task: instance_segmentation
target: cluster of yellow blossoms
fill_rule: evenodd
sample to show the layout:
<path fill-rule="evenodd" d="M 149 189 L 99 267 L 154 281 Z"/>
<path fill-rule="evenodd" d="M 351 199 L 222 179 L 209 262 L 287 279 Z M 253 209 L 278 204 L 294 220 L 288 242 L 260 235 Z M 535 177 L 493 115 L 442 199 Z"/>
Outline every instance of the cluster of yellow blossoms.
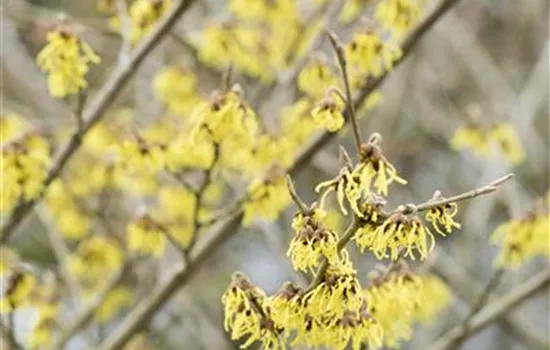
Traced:
<path fill-rule="evenodd" d="M 259 340 L 266 349 L 284 349 L 288 341 L 293 346 L 305 346 L 309 348 L 326 347 L 343 350 L 351 346 L 355 350 L 361 349 L 363 343 L 370 348 L 378 348 L 384 346 L 395 348 L 403 341 L 409 340 L 412 334 L 412 327 L 415 322 L 429 322 L 437 312 L 447 306 L 451 298 L 451 292 L 442 281 L 433 275 L 413 275 L 405 270 L 396 269 L 370 279 L 369 287 L 362 289 L 347 253 L 343 253 L 338 261 L 327 268 L 323 282 L 311 290 L 304 290 L 287 281 L 276 294 L 269 296 L 240 273 L 236 273 L 222 298 L 225 312 L 225 328 L 231 332 L 232 339 L 247 338 L 242 345 L 244 349 Z"/>
<path fill-rule="evenodd" d="M 282 349 L 289 341 L 292 346 L 347 348 L 360 349 L 363 343 L 370 348 L 385 346 L 395 347 L 412 336 L 412 325 L 417 321 L 427 322 L 450 301 L 450 292 L 443 282 L 433 276 L 417 276 L 411 273 L 404 261 L 395 261 L 408 257 L 414 260 L 417 252 L 421 259 L 426 259 L 434 246 L 434 238 L 415 210 L 403 205 L 390 213 L 384 211 L 385 199 L 379 195 L 387 196 L 389 186 L 393 181 L 405 183 L 397 174 L 395 169 L 382 153 L 380 135 L 375 134 L 362 147 L 358 164 L 354 167 L 349 159 L 337 177 L 317 186 L 321 199 L 311 208 L 305 208 L 303 202 L 292 224 L 295 233 L 287 253 L 295 270 L 316 274 L 309 287 L 302 289 L 289 282 L 285 283 L 279 292 L 269 297 L 259 287 L 255 286 L 241 274 L 236 275 L 222 298 L 226 320 L 225 326 L 234 339 L 246 338 L 242 347 L 246 347 L 259 340 L 267 349 Z M 388 268 L 372 278 L 368 287 L 363 289 L 345 246 L 352 238 L 361 249 L 370 249 L 377 259 L 389 258 L 394 261 Z M 323 208 L 326 196 L 335 191 L 342 213 L 349 214 L 347 206 L 351 208 L 354 218 L 353 222 L 344 234 L 340 235 L 326 224 L 326 214 Z M 439 205 L 435 202 L 425 217 L 440 234 L 444 235 L 460 225 L 453 220 L 458 210 L 455 203 Z"/>
<path fill-rule="evenodd" d="M 38 349 L 50 345 L 54 333 L 58 328 L 58 321 L 60 293 L 55 278 L 50 274 L 46 274 L 40 278 L 35 275 L 35 269 L 21 262 L 20 258 L 15 252 L 3 247 L 0 250 L 0 278 L 3 287 L 3 291 L 0 301 L 0 314 L 13 313 L 16 309 L 25 308 L 33 308 L 35 312 L 34 322 L 29 334 L 27 343 L 29 349 Z"/>
<path fill-rule="evenodd" d="M 496 124 L 487 130 L 478 125 L 468 125 L 457 129 L 451 140 L 451 147 L 456 150 L 469 149 L 479 158 L 489 158 L 495 155 L 495 151 L 500 151 L 506 161 L 513 165 L 520 165 L 525 159 L 525 152 L 518 136 L 513 126 L 509 123 L 504 122 Z"/>
<path fill-rule="evenodd" d="M 51 31 L 47 35 L 48 44 L 41 50 L 36 59 L 38 64 L 44 71 L 48 73 L 48 86 L 51 96 L 59 98 L 63 98 L 69 95 L 77 94 L 81 90 L 87 87 L 88 83 L 84 77 L 89 70 L 90 63 L 96 64 L 100 62 L 100 58 L 96 55 L 90 46 L 79 37 L 69 25 L 65 24 L 59 24 Z"/>
<path fill-rule="evenodd" d="M 412 275 L 408 273 L 398 273 L 392 272 L 388 275 L 387 271 L 382 277 L 379 272 L 370 277 L 370 284 L 364 292 L 369 304 L 368 311 L 379 324 L 383 330 L 383 345 L 390 348 L 398 348 L 401 342 L 409 340 L 412 336 L 414 322 L 420 322 L 425 323 L 431 321 L 434 315 L 449 304 L 451 297 L 450 289 L 435 275 Z"/>
<path fill-rule="evenodd" d="M 320 30 L 318 22 L 306 26 L 300 16 L 297 2 L 290 0 L 261 1 L 253 0 L 234 0 L 229 2 L 228 8 L 233 17 L 224 23 L 211 23 L 207 25 L 196 45 L 198 49 L 199 59 L 207 64 L 217 68 L 223 68 L 232 63 L 238 71 L 266 82 L 273 82 L 277 71 L 287 69 L 296 59 L 304 54 L 306 48 L 316 32 Z"/>
<path fill-rule="evenodd" d="M 117 5 L 117 1 L 109 0 L 100 0 L 97 5 L 97 9 L 101 12 L 109 16 L 109 26 L 116 32 L 123 32 L 128 30 L 129 34 L 129 39 L 133 45 L 139 42 L 153 27 L 158 20 L 170 9 L 173 4 L 173 0 L 138 0 L 130 2 L 128 6 L 127 13 L 121 15 L 119 10 L 121 10 Z M 124 16 L 127 17 L 129 23 L 126 25 Z M 129 25 L 129 30 L 123 26 Z"/>
<path fill-rule="evenodd" d="M 547 205 L 541 204 L 521 218 L 511 220 L 498 226 L 491 238 L 492 243 L 501 246 L 500 252 L 496 259 L 495 264 L 500 267 L 505 267 L 516 268 L 526 261 L 537 256 L 544 256 L 548 257 L 550 254 L 549 232 L 550 216 Z"/>
<path fill-rule="evenodd" d="M 50 164 L 50 147 L 44 136 L 35 131 L 31 130 L 26 126 L 18 115 L 14 114 L 9 114 L 0 116 L 0 125 L 2 128 L 2 132 L 0 140 L 0 149 L 2 162 L 0 162 L 0 169 L 2 176 L 2 181 L 0 181 L 0 216 L 9 213 L 16 205 L 22 201 L 28 201 L 37 197 L 42 190 L 44 181 L 47 175 L 47 171 Z"/>

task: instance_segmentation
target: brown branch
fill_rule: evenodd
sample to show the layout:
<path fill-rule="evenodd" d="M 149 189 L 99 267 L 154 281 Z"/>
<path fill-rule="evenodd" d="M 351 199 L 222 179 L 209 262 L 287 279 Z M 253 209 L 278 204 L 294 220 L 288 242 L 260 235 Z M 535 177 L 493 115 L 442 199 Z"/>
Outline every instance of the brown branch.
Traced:
<path fill-rule="evenodd" d="M 461 338 L 466 338 L 475 334 L 498 319 L 506 313 L 523 302 L 549 286 L 550 282 L 550 275 L 549 271 L 543 271 L 521 284 L 517 286 L 502 296 L 489 303 L 473 316 L 467 324 L 463 325 L 458 325 L 449 331 L 427 348 L 429 350 L 443 350 L 450 349 L 457 340 Z"/>
<path fill-rule="evenodd" d="M 299 210 L 302 214 L 306 215 L 310 214 L 311 211 L 305 203 L 299 196 L 296 191 L 293 180 L 292 180 L 291 176 L 287 174 L 286 178 L 287 186 L 290 196 L 297 206 Z"/>
<path fill-rule="evenodd" d="M 340 68 L 344 85 L 346 95 L 345 97 L 347 114 L 349 114 L 349 118 L 351 122 L 352 128 L 354 135 L 358 154 L 360 154 L 361 150 L 362 139 L 360 131 L 359 125 L 355 111 L 355 107 L 352 95 L 348 72 L 347 67 L 347 61 L 345 55 L 344 50 L 340 42 L 334 33 L 327 31 L 329 40 L 336 55 Z"/>
<path fill-rule="evenodd" d="M 199 219 L 199 214 L 203 199 L 205 191 L 210 184 L 212 180 L 213 174 L 214 169 L 219 160 L 220 156 L 220 148 L 219 144 L 214 144 L 214 158 L 212 163 L 210 167 L 205 172 L 205 178 L 198 190 L 195 193 L 195 205 L 192 218 L 193 224 L 193 228 L 191 242 L 190 242 L 188 250 L 192 248 L 196 243 L 198 238 L 198 234 L 201 227 L 201 223 Z"/>
<path fill-rule="evenodd" d="M 424 211 L 434 208 L 444 206 L 444 205 L 464 200 L 470 199 L 493 192 L 497 190 L 500 185 L 514 177 L 514 174 L 510 173 L 484 186 L 451 197 L 445 198 L 438 200 L 434 200 L 423 203 L 418 205 L 410 204 L 405 205 L 402 211 L 405 215 L 413 212 L 417 212 Z"/>
<path fill-rule="evenodd" d="M 95 124 L 101 120 L 106 110 L 114 101 L 122 89 L 135 72 L 144 59 L 162 40 L 194 0 L 178 0 L 173 6 L 169 12 L 155 27 L 152 31 L 132 53 L 127 62 L 123 62 L 113 71 L 104 85 L 82 114 L 83 126 L 73 134 L 55 159 L 44 181 L 41 192 L 36 198 L 22 201 L 15 209 L 2 227 L 0 237 L 0 243 L 4 244 L 32 210 L 37 202 L 41 200 L 50 184 L 56 179 L 80 146 L 84 136 Z"/>
<path fill-rule="evenodd" d="M 185 266 L 179 266 L 168 276 L 165 282 L 156 287 L 148 297 L 138 304 L 106 340 L 100 345 L 99 350 L 112 350 L 120 348 L 129 340 L 131 336 L 155 314 L 156 310 L 166 303 L 175 292 L 188 281 L 191 276 L 196 272 L 205 258 L 236 231 L 244 214 L 241 209 L 207 237 L 198 241 L 196 245 L 191 248 L 189 255 L 189 264 Z M 443 0 L 429 16 L 415 29 L 404 43 L 402 48 L 403 56 L 394 65 L 400 64 L 419 40 L 438 19 L 455 5 L 460 0 Z M 302 170 L 315 153 L 334 137 L 335 133 L 326 132 L 305 148 L 288 171 L 292 176 Z M 385 78 L 388 73 L 384 73 L 381 77 L 370 81 L 361 89 L 355 100 L 355 107 L 360 106 L 363 102 L 380 84 Z"/>
<path fill-rule="evenodd" d="M 451 197 L 428 201 L 417 205 L 413 204 L 408 204 L 398 207 L 394 212 L 400 212 L 404 214 L 409 214 L 428 210 L 434 208 L 440 207 L 448 204 L 470 199 L 494 192 L 498 189 L 500 185 L 514 177 L 514 174 L 509 173 L 486 185 Z"/>

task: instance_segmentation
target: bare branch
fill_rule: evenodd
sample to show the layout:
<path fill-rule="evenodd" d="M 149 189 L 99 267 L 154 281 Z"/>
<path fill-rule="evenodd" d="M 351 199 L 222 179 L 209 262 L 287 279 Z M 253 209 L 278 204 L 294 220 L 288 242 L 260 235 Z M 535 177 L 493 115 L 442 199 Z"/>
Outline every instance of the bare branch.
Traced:
<path fill-rule="evenodd" d="M 410 204 L 405 205 L 401 211 L 405 214 L 416 212 L 425 211 L 434 208 L 443 206 L 447 204 L 453 203 L 464 200 L 470 199 L 496 191 L 501 185 L 515 176 L 512 174 L 508 174 L 494 181 L 487 185 L 450 197 L 437 200 L 432 200 L 418 205 Z"/>
<path fill-rule="evenodd" d="M 348 112 L 352 127 L 355 139 L 358 154 L 360 154 L 361 150 L 362 139 L 358 122 L 355 111 L 355 107 L 352 95 L 348 72 L 347 67 L 347 62 L 344 50 L 339 40 L 333 32 L 327 30 L 328 37 L 334 51 L 336 55 L 340 68 L 344 85 L 346 96 L 345 100 L 346 104 L 346 109 Z"/>
<path fill-rule="evenodd" d="M 550 275 L 549 271 L 543 271 L 521 284 L 512 289 L 507 293 L 491 302 L 474 315 L 466 325 L 460 325 L 453 328 L 426 349 L 431 350 L 443 350 L 450 349 L 458 339 L 471 336 L 498 319 L 506 313 L 523 302 L 549 286 L 550 282 Z"/>

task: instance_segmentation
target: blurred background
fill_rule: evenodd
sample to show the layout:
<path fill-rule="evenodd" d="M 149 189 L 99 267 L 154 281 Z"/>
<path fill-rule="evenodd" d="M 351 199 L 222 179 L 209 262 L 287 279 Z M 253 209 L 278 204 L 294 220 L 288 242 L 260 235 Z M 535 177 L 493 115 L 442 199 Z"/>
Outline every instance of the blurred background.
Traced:
<path fill-rule="evenodd" d="M 498 248 L 489 244 L 489 237 L 499 223 L 524 214 L 533 207 L 536 199 L 547 194 L 549 186 L 548 24 L 549 2 L 544 0 L 463 0 L 430 30 L 402 65 L 392 72 L 381 88 L 383 102 L 360 121 L 364 135 L 381 132 L 386 156 L 410 183 L 405 187 L 394 187 L 389 199 L 390 207 L 406 202 L 418 203 L 428 200 L 436 189 L 450 195 L 483 185 L 509 172 L 516 173 L 515 180 L 505 184 L 499 192 L 460 204 L 458 219 L 462 224 L 461 230 L 439 241 L 432 259 L 420 267 L 440 275 L 449 285 L 453 293 L 453 304 L 431 326 L 418 328 L 411 342 L 403 345 L 401 349 L 422 349 L 466 316 L 470 307 L 491 276 Z M 285 254 L 292 234 L 290 223 L 294 210 L 292 206 L 275 224 L 259 221 L 247 229 L 240 229 L 212 255 L 188 284 L 160 310 L 144 330 L 158 349 L 238 349 L 223 330 L 220 298 L 235 270 L 242 271 L 269 293 L 274 293 L 283 281 L 301 277 L 295 275 Z M 2 0 L 1 94 L 3 111 L 15 111 L 46 129 L 54 129 L 73 122 L 69 106 L 48 96 L 44 77 L 33 60 L 45 41 L 44 25 L 63 11 L 84 27 L 83 36 L 104 60 L 89 76 L 92 89 L 98 89 L 117 59 L 120 39 L 108 34 L 106 20 L 96 10 L 96 2 L 91 0 Z M 538 350 L 549 349 L 548 290 L 521 305 L 466 342 L 464 349 Z M 452 150 L 448 143 L 456 129 L 468 123 L 473 113 L 486 122 L 507 121 L 515 127 L 527 155 L 526 162 L 512 168 L 501 157 L 480 160 L 470 152 Z M 164 65 L 187 60 L 192 50 L 175 40 L 166 39 L 146 60 L 133 80 L 110 109 L 132 106 L 140 122 L 163 112 L 163 105 L 152 96 L 151 83 L 153 76 Z M 351 134 L 346 129 L 311 161 L 296 179 L 298 191 L 308 202 L 314 199 L 314 184 L 331 177 L 339 171 L 338 145 L 353 149 Z M 44 233 L 45 227 L 39 218 L 32 218 L 12 242 L 26 260 L 54 269 L 52 253 Z M 175 253 L 142 265 L 134 279 L 138 295 L 147 295 L 177 258 Z M 197 3 L 177 26 L 176 35 L 200 30 L 206 17 L 223 15 L 224 1 L 206 1 Z M 547 260 L 533 260 L 517 270 L 507 272 L 495 292 L 499 294 L 547 266 Z M 219 74 L 196 64 L 202 91 L 210 91 L 219 84 Z M 350 247 L 361 281 L 376 263 L 368 254 L 362 255 Z M 18 333 L 24 336 L 30 326 L 25 315 L 19 315 L 16 321 Z M 85 349 L 84 339 L 75 338 L 66 349 Z M 252 86 L 247 79 L 237 75 L 235 79 L 247 89 Z M 92 338 L 110 330 L 89 329 Z M 350 33 L 343 30 L 340 35 L 346 39 Z M 322 49 L 330 52 L 326 41 Z M 305 0 L 304 9 L 311 5 Z"/>

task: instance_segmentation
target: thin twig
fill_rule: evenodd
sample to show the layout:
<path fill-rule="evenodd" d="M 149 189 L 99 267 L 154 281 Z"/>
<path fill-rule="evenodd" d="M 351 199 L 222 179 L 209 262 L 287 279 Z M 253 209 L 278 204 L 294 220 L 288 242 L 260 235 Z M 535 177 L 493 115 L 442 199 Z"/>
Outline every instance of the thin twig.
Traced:
<path fill-rule="evenodd" d="M 83 136 L 98 122 L 102 119 L 107 108 L 111 105 L 127 82 L 134 74 L 147 55 L 161 42 L 163 37 L 167 34 L 180 17 L 195 0 L 180 0 L 175 2 L 168 14 L 164 16 L 151 32 L 144 38 L 142 42 L 132 53 L 127 63 L 119 65 L 112 73 L 101 89 L 81 115 L 84 122 L 82 129 L 75 132 L 59 153 L 48 173 L 43 183 L 42 189 L 38 196 L 30 200 L 21 201 L 1 228 L 0 244 L 6 243 L 12 234 L 28 215 L 37 202 L 41 200 L 50 184 L 56 179 L 82 143 Z"/>
<path fill-rule="evenodd" d="M 358 155 L 361 151 L 362 139 L 358 122 L 355 111 L 355 107 L 352 95 L 348 72 L 347 67 L 347 62 L 344 50 L 339 40 L 333 32 L 327 31 L 328 36 L 332 47 L 336 55 L 340 68 L 344 85 L 346 96 L 346 108 L 351 122 L 352 128 L 354 134 Z"/>
<path fill-rule="evenodd" d="M 76 119 L 77 131 L 78 131 L 82 130 L 84 123 L 82 116 L 83 111 L 84 107 L 87 97 L 88 96 L 86 91 L 81 91 L 77 94 L 76 99 L 76 105 L 73 111 L 75 119 Z"/>
<path fill-rule="evenodd" d="M 470 321 L 475 315 L 487 302 L 493 290 L 497 287 L 501 280 L 505 270 L 501 268 L 495 270 L 489 281 L 487 285 L 483 290 L 468 314 L 459 326 L 467 329 L 470 325 Z M 463 336 L 456 339 L 450 347 L 453 348 L 458 348 L 465 339 L 467 332 L 465 332 Z"/>
<path fill-rule="evenodd" d="M 484 186 L 459 194 L 454 196 L 433 201 L 433 200 L 420 204 L 416 205 L 412 204 L 408 204 L 397 210 L 400 211 L 404 214 L 411 214 L 409 213 L 424 211 L 460 201 L 470 199 L 496 191 L 500 185 L 514 177 L 514 174 L 510 173 Z"/>
<path fill-rule="evenodd" d="M 484 328 L 524 301 L 528 299 L 549 286 L 550 282 L 550 275 L 549 271 L 543 271 L 521 284 L 512 289 L 507 293 L 491 302 L 484 307 L 472 317 L 466 326 L 460 325 L 453 328 L 428 347 L 427 350 L 446 350 L 451 348 L 457 339 L 470 337 Z"/>
<path fill-rule="evenodd" d="M 200 210 L 204 197 L 204 193 L 205 191 L 212 181 L 214 169 L 219 160 L 220 156 L 220 148 L 219 144 L 214 144 L 214 158 L 211 165 L 205 172 L 205 178 L 201 185 L 195 193 L 195 204 L 193 212 L 192 221 L 193 228 L 191 242 L 190 242 L 188 250 L 194 246 L 197 241 L 199 235 L 198 234 L 201 227 L 201 224 L 199 216 Z"/>
<path fill-rule="evenodd" d="M 204 258 L 219 247 L 239 226 L 243 216 L 243 211 L 241 210 L 223 223 L 209 235 L 205 235 L 204 239 L 199 240 L 189 253 L 189 263 L 187 267 L 179 266 L 167 277 L 166 282 L 161 284 L 154 289 L 151 295 L 141 302 L 126 317 L 100 347 L 101 350 L 113 350 L 122 347 L 130 338 L 133 334 L 155 314 L 156 310 L 166 303 L 170 298 L 198 269 Z M 436 8 L 411 34 L 402 46 L 403 55 L 394 65 L 399 64 L 434 23 L 456 4 L 460 0 L 443 0 Z M 306 147 L 290 168 L 289 173 L 293 175 L 301 171 L 316 152 L 334 137 L 335 133 L 326 132 Z M 359 92 L 355 100 L 355 107 L 361 105 L 366 98 L 387 77 L 387 72 L 380 77 L 367 83 Z"/>
<path fill-rule="evenodd" d="M 295 188 L 293 181 L 290 175 L 287 174 L 286 179 L 288 190 L 290 194 L 291 197 L 297 206 L 300 212 L 305 215 L 308 215 L 311 211 L 305 203 L 298 195 Z"/>

